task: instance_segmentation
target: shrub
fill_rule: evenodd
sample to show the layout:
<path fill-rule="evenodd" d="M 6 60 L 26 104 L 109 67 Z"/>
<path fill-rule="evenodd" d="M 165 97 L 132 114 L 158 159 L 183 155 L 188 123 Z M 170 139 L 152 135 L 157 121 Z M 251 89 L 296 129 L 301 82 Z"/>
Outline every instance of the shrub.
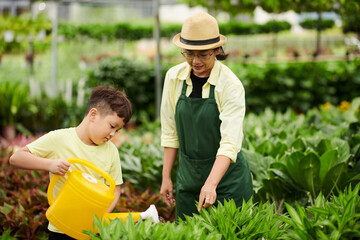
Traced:
<path fill-rule="evenodd" d="M 304 28 L 309 29 L 317 29 L 318 27 L 318 20 L 316 19 L 307 19 L 301 22 L 300 21 L 300 25 Z M 320 23 L 320 27 L 319 28 L 320 30 L 324 30 L 328 28 L 332 28 L 333 27 L 335 23 L 334 20 L 328 19 L 322 19 Z"/>
<path fill-rule="evenodd" d="M 356 60 L 349 62 L 342 61 L 330 62 L 315 62 L 294 63 L 272 64 L 252 64 L 244 65 L 236 63 L 228 63 L 228 65 L 241 80 L 245 88 L 246 96 L 247 112 L 261 113 L 268 107 L 275 111 L 285 112 L 289 107 L 299 112 L 305 112 L 314 107 L 327 102 L 337 105 L 342 101 L 350 101 L 359 95 L 357 90 L 360 86 L 360 61 Z"/>
<path fill-rule="evenodd" d="M 137 40 L 145 38 L 153 38 L 153 25 L 147 23 L 134 25 L 133 23 L 127 22 L 122 22 L 110 25 L 108 24 L 85 24 L 77 26 L 67 23 L 63 23 L 59 24 L 59 34 L 62 35 L 67 39 L 75 39 L 80 37 L 84 38 L 103 39 L 111 39 L 115 38 L 119 40 Z M 283 21 L 272 21 L 263 25 L 259 24 L 238 22 L 239 21 L 228 21 L 230 22 L 218 24 L 221 32 L 226 35 L 239 35 L 252 34 L 277 32 L 290 29 L 290 24 Z M 181 24 L 173 23 L 165 23 L 160 26 L 161 37 L 165 37 L 170 38 L 181 31 Z"/>
<path fill-rule="evenodd" d="M 138 120 L 139 115 L 143 112 L 154 119 L 155 113 L 155 72 L 150 65 L 144 65 L 122 57 L 117 57 L 113 58 L 109 58 L 102 60 L 97 68 L 89 74 L 87 84 L 90 89 L 98 85 L 110 85 L 125 91 L 133 106 L 134 119 Z"/>

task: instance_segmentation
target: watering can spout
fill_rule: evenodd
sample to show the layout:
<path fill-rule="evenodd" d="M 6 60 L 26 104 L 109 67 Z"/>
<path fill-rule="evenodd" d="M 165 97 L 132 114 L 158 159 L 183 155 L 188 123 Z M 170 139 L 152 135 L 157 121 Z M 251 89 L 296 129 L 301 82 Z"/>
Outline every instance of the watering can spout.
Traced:
<path fill-rule="evenodd" d="M 143 220 L 147 219 L 151 219 L 154 223 L 158 223 L 160 222 L 157 210 L 155 206 L 156 205 L 150 205 L 150 206 L 146 211 L 142 212 L 132 212 L 124 213 L 126 212 L 120 213 L 106 213 L 104 214 L 102 219 L 106 221 L 108 223 L 110 223 L 110 221 L 115 219 L 119 219 L 124 222 L 125 222 L 128 216 L 130 216 L 135 220 L 133 221 L 137 222 L 141 219 L 140 218 Z"/>

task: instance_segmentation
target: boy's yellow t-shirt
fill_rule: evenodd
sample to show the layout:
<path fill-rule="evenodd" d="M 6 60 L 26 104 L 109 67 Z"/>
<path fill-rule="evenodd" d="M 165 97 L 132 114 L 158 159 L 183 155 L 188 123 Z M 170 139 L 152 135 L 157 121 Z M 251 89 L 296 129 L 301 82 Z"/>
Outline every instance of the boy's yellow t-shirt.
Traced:
<path fill-rule="evenodd" d="M 110 175 L 114 180 L 116 185 L 121 185 L 123 181 L 119 153 L 117 147 L 110 141 L 98 146 L 93 146 L 87 145 L 80 140 L 74 128 L 68 128 L 66 129 L 62 129 L 49 132 L 28 145 L 27 146 L 31 153 L 37 156 L 50 159 L 57 159 L 80 158 L 88 161 L 94 164 Z M 80 170 L 89 173 L 104 183 L 108 184 L 104 178 L 97 173 L 86 167 L 80 164 L 71 164 L 69 171 L 76 170 Z M 65 182 L 65 178 L 59 178 L 54 187 L 54 199 Z M 50 222 L 48 228 L 51 231 L 60 233 L 62 232 L 55 227 Z M 53 174 L 50 173 L 50 179 Z"/>

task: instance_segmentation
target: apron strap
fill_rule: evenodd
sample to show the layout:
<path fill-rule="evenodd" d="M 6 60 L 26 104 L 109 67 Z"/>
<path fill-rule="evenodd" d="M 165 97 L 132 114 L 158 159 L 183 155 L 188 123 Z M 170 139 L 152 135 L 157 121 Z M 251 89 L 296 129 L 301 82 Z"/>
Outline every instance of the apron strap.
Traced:
<path fill-rule="evenodd" d="M 210 85 L 210 90 L 209 99 L 214 99 L 215 97 L 214 98 L 214 93 L 215 85 Z"/>
<path fill-rule="evenodd" d="M 187 84 L 185 79 L 183 82 L 182 93 L 181 94 L 185 96 L 186 96 Z"/>

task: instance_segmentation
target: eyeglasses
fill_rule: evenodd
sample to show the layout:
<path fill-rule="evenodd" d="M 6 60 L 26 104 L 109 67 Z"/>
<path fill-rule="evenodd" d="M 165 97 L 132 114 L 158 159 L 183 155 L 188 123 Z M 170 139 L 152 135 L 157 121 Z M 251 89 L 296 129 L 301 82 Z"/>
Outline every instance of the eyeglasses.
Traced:
<path fill-rule="evenodd" d="M 214 54 L 214 51 L 210 52 L 212 53 L 203 53 L 195 54 L 191 52 L 181 52 L 181 53 L 186 59 L 193 60 L 196 56 L 202 61 L 207 61 L 210 57 L 210 56 Z"/>

